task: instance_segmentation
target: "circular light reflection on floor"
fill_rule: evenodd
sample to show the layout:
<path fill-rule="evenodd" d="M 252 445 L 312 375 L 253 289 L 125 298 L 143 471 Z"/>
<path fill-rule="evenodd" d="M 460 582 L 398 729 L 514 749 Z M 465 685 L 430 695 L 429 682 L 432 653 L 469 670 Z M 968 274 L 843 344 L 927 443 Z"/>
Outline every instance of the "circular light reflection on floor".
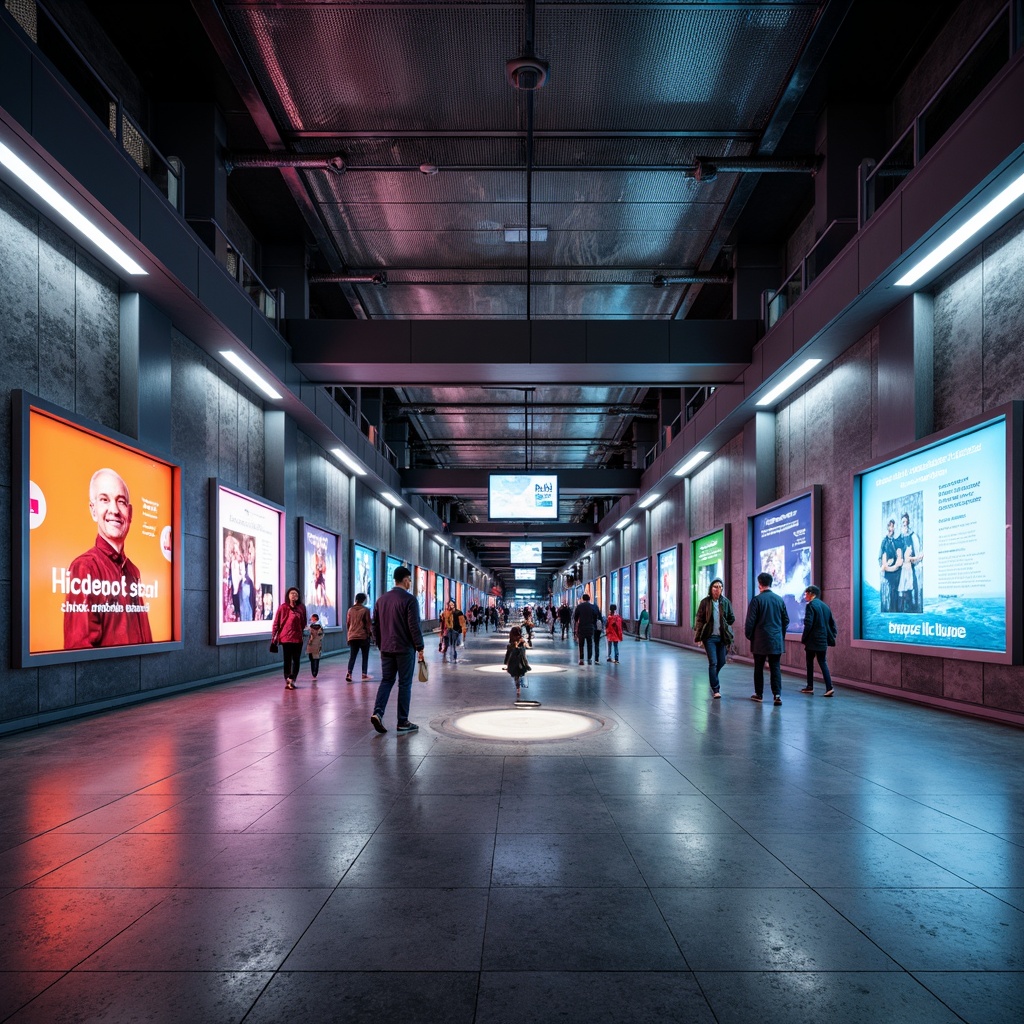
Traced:
<path fill-rule="evenodd" d="M 531 666 L 529 675 L 532 676 L 566 672 L 565 668 L 551 665 L 535 664 Z M 477 666 L 474 670 L 479 672 L 491 674 L 507 674 L 504 664 L 493 665 Z"/>
<path fill-rule="evenodd" d="M 606 724 L 603 720 L 585 713 L 544 709 L 518 709 L 514 708 L 468 712 L 452 717 L 444 722 L 445 730 L 459 735 L 482 739 L 509 741 L 546 741 L 572 738 L 598 732 L 605 728 Z"/>

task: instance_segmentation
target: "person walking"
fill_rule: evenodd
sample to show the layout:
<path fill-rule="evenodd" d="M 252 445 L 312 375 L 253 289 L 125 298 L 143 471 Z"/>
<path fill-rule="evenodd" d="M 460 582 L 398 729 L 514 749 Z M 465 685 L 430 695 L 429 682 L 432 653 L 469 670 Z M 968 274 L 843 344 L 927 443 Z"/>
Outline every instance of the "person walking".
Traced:
<path fill-rule="evenodd" d="M 761 572 L 757 578 L 759 592 L 749 603 L 744 628 L 745 636 L 750 642 L 754 663 L 754 693 L 750 699 L 756 702 L 762 702 L 764 685 L 764 666 L 767 659 L 770 672 L 770 684 L 776 706 L 781 706 L 781 656 L 784 650 L 784 640 L 789 618 L 784 600 L 771 590 L 773 578 L 768 572 Z"/>
<path fill-rule="evenodd" d="M 516 688 L 516 700 L 520 698 L 521 686 L 527 685 L 525 677 L 527 672 L 531 670 L 526 653 L 526 642 L 519 627 L 512 627 L 509 634 L 509 639 L 504 658 L 504 666 L 512 677 Z"/>
<path fill-rule="evenodd" d="M 806 662 L 806 686 L 800 691 L 805 694 L 813 694 L 813 673 L 815 659 L 819 663 L 825 687 L 824 697 L 832 697 L 834 692 L 827 660 L 827 647 L 836 645 L 837 629 L 830 607 L 820 599 L 820 588 L 815 585 L 810 585 L 805 589 L 804 596 L 807 605 L 801 642 L 805 646 Z"/>
<path fill-rule="evenodd" d="M 651 624 L 650 615 L 645 603 L 641 609 L 638 621 L 636 641 L 650 640 L 650 632 Z"/>
<path fill-rule="evenodd" d="M 322 651 L 324 632 L 317 613 L 313 613 L 310 617 L 308 632 L 307 650 L 313 682 L 315 684 L 317 679 Z"/>
<path fill-rule="evenodd" d="M 466 618 L 462 611 L 456 607 L 455 600 L 450 600 L 447 607 L 441 615 L 442 643 L 442 661 L 446 660 L 448 652 L 452 653 L 452 662 L 457 664 L 458 658 L 458 646 L 463 640 L 466 634 Z"/>
<path fill-rule="evenodd" d="M 567 639 L 568 634 L 573 615 L 573 611 L 567 603 L 561 603 L 558 609 L 558 617 L 561 628 L 561 640 Z"/>
<path fill-rule="evenodd" d="M 355 602 L 348 610 L 346 617 L 347 638 L 350 649 L 350 654 L 345 682 L 352 682 L 352 672 L 358 655 L 362 655 L 362 680 L 366 681 L 372 678 L 368 673 L 368 663 L 372 632 L 372 621 L 369 611 L 366 607 L 367 593 L 358 593 L 355 597 Z"/>
<path fill-rule="evenodd" d="M 597 613 L 594 632 L 594 664 L 600 663 L 601 640 L 604 632 L 604 617 L 595 603 L 594 608 Z"/>
<path fill-rule="evenodd" d="M 586 648 L 587 664 L 591 663 L 593 656 L 593 647 L 594 635 L 600 616 L 598 611 L 591 601 L 589 593 L 584 593 L 579 603 L 573 612 L 572 618 L 577 639 L 579 652 L 579 665 L 584 665 L 584 648 Z"/>
<path fill-rule="evenodd" d="M 619 644 L 623 638 L 623 619 L 617 612 L 616 604 L 610 604 L 609 609 L 609 614 L 606 620 L 606 637 L 608 646 L 607 661 L 619 664 Z"/>
<path fill-rule="evenodd" d="M 300 594 L 297 588 L 291 586 L 286 593 L 285 600 L 278 608 L 272 624 L 272 642 L 279 644 L 283 652 L 283 666 L 286 689 L 295 689 L 295 681 L 299 672 L 303 635 L 307 621 L 306 609 L 300 600 Z"/>
<path fill-rule="evenodd" d="M 387 733 L 382 719 L 397 675 L 399 686 L 397 731 L 402 734 L 417 731 L 418 726 L 409 720 L 412 683 L 417 657 L 419 661 L 424 661 L 424 646 L 417 600 L 410 592 L 412 584 L 411 571 L 405 566 L 398 566 L 393 572 L 394 586 L 377 601 L 373 618 L 373 635 L 381 657 L 381 681 L 375 699 L 371 723 L 378 733 Z"/>
<path fill-rule="evenodd" d="M 728 649 L 734 638 L 731 628 L 735 621 L 735 615 L 730 602 L 724 595 L 724 582 L 716 577 L 710 584 L 708 594 L 697 606 L 694 641 L 703 645 L 708 659 L 709 684 L 714 698 L 721 698 L 719 675 L 727 660 Z"/>

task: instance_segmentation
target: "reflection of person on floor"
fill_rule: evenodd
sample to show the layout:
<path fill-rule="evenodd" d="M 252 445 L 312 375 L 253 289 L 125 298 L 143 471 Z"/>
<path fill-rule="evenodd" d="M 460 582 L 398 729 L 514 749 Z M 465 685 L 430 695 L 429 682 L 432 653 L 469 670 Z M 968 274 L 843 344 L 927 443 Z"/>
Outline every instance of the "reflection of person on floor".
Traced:
<path fill-rule="evenodd" d="M 897 605 L 900 575 L 897 544 L 894 536 L 895 526 L 895 521 L 889 518 L 886 528 L 886 536 L 883 538 L 879 552 L 879 565 L 881 572 L 881 609 L 882 613 L 898 611 Z"/>

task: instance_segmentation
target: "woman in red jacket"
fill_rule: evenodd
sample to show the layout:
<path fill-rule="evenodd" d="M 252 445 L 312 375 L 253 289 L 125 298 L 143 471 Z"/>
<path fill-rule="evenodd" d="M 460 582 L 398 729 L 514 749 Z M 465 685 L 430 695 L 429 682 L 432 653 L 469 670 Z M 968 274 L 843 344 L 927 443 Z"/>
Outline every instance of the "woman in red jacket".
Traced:
<path fill-rule="evenodd" d="M 278 608 L 274 618 L 272 630 L 272 641 L 280 644 L 283 651 L 283 663 L 286 689 L 295 689 L 295 682 L 299 669 L 304 630 L 307 622 L 306 608 L 300 601 L 300 595 L 297 587 L 287 589 L 285 601 Z"/>
<path fill-rule="evenodd" d="M 623 638 L 623 618 L 617 614 L 617 607 L 614 603 L 609 606 L 610 613 L 606 619 L 605 630 L 608 647 L 608 656 L 606 660 L 617 664 L 619 660 L 619 643 Z"/>

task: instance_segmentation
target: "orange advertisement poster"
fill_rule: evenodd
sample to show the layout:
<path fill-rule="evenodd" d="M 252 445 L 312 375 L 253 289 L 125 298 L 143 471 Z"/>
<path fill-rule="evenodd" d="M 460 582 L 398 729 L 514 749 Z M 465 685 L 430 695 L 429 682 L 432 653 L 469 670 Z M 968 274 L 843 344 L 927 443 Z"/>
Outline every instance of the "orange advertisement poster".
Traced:
<path fill-rule="evenodd" d="M 174 531 L 178 484 L 175 466 L 33 407 L 29 411 L 29 493 L 28 498 L 29 654 L 108 648 L 181 640 L 175 622 Z"/>

